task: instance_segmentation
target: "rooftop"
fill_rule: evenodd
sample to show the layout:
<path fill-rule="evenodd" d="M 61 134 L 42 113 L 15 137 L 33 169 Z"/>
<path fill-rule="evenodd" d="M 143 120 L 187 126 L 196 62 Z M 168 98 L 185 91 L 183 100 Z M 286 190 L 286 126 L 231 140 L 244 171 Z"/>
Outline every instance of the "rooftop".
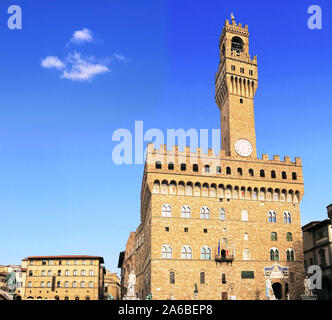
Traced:
<path fill-rule="evenodd" d="M 326 220 L 318 221 L 313 221 L 307 224 L 302 227 L 302 231 L 310 231 L 314 229 L 318 228 L 326 224 L 331 224 L 331 223 L 330 219 L 324 219 Z"/>
<path fill-rule="evenodd" d="M 104 261 L 103 257 L 99 256 L 83 255 L 55 255 L 51 256 L 29 256 L 25 259 L 31 260 L 32 259 L 97 259 L 102 263 L 104 263 Z"/>

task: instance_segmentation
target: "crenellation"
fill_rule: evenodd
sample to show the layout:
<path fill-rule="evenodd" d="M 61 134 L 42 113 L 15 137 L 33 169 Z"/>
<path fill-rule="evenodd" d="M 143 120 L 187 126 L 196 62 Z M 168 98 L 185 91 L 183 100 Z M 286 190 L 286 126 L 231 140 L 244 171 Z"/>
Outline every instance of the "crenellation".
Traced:
<path fill-rule="evenodd" d="M 290 156 L 284 156 L 284 162 L 287 164 L 291 164 L 292 163 L 291 160 Z"/>
<path fill-rule="evenodd" d="M 262 154 L 262 160 L 264 161 L 268 161 L 269 159 L 269 158 L 268 154 Z"/>
<path fill-rule="evenodd" d="M 302 159 L 299 157 L 295 157 L 295 164 L 298 166 L 302 166 Z"/>

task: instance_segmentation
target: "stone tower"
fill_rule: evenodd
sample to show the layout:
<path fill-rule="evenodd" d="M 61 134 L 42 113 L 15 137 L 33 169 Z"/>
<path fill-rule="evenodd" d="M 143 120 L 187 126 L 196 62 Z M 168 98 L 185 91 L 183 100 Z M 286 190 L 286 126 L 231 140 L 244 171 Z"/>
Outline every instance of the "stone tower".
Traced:
<path fill-rule="evenodd" d="M 222 147 L 225 151 L 226 155 L 255 158 L 257 158 L 254 113 L 254 98 L 257 87 L 258 78 L 257 73 L 257 57 L 250 58 L 249 49 L 249 34 L 247 25 L 243 27 L 241 24 L 237 24 L 232 16 L 232 24 L 227 20 L 219 41 L 220 59 L 218 70 L 215 79 L 215 99 L 221 113 Z"/>
<path fill-rule="evenodd" d="M 176 145 L 169 151 L 164 144 L 157 150 L 152 144 L 148 145 L 141 190 L 140 224 L 135 231 L 135 270 L 137 277 L 137 294 L 141 299 L 152 293 L 152 299 L 285 299 L 299 299 L 303 291 L 304 270 L 300 210 L 299 206 L 304 192 L 301 158 L 295 158 L 293 162 L 288 155 L 281 159 L 279 155 L 257 157 L 254 117 L 254 97 L 257 86 L 257 58 L 249 56 L 249 38 L 248 27 L 237 24 L 232 16 L 231 25 L 227 19 L 220 38 L 220 62 L 216 78 L 216 101 L 221 111 L 222 148 L 217 155 L 210 148 L 205 155 L 199 147 L 194 153 L 188 146 L 182 152 Z"/>

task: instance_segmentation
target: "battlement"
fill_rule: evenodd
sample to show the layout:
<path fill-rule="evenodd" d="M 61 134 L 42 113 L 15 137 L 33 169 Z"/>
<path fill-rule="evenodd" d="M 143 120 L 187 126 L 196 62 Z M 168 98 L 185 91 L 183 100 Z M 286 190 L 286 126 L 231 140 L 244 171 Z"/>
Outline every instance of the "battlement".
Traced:
<path fill-rule="evenodd" d="M 195 152 L 191 152 L 191 148 L 187 146 L 184 149 L 184 151 L 179 151 L 179 146 L 175 145 L 169 150 L 167 150 L 167 146 L 165 144 L 161 144 L 159 149 L 156 149 L 153 143 L 148 143 L 147 153 L 156 156 L 157 154 L 166 156 L 168 159 L 173 157 L 178 158 L 189 157 L 194 160 L 199 159 L 203 162 L 210 159 L 211 161 L 220 160 L 238 161 L 259 162 L 273 164 L 285 165 L 289 165 L 301 167 L 302 165 L 302 161 L 300 157 L 295 157 L 294 161 L 291 161 L 291 156 L 284 156 L 283 160 L 280 160 L 280 155 L 273 155 L 273 159 L 270 159 L 268 154 L 262 154 L 262 158 L 252 159 L 248 159 L 239 157 L 231 157 L 226 155 L 224 150 L 219 150 L 219 154 L 215 154 L 213 149 L 209 148 L 207 153 L 204 153 L 201 148 L 197 147 Z"/>
<path fill-rule="evenodd" d="M 246 31 L 248 31 L 248 25 L 244 25 L 243 27 L 242 23 L 238 23 L 238 25 L 235 21 L 235 19 L 232 19 L 232 20 L 231 24 L 230 21 L 227 19 L 224 26 L 227 27 L 236 27 L 238 29 L 242 29 Z"/>

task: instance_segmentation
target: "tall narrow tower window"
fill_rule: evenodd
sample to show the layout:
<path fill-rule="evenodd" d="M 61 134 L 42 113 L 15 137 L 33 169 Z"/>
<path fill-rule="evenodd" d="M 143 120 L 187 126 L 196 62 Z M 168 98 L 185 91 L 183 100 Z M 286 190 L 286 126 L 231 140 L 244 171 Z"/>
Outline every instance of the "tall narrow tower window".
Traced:
<path fill-rule="evenodd" d="M 171 161 L 168 165 L 168 170 L 174 170 L 174 165 Z"/>

